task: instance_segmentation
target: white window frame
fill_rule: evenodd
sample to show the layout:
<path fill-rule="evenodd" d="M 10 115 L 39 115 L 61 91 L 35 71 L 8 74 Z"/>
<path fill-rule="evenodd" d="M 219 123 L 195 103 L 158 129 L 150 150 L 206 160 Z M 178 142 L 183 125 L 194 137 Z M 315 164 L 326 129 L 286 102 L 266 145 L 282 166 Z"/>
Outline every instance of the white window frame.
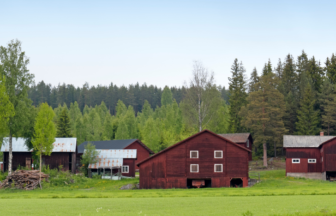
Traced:
<path fill-rule="evenodd" d="M 246 144 L 247 148 L 249 148 L 249 140 L 248 138 Z"/>
<path fill-rule="evenodd" d="M 121 172 L 124 173 L 129 173 L 129 166 L 128 165 L 124 165 L 123 167 L 122 165 L 122 169 Z M 127 166 L 127 172 L 124 172 L 124 168 L 126 168 Z"/>
<path fill-rule="evenodd" d="M 214 153 L 214 158 L 223 158 L 223 151 L 221 150 L 215 150 Z M 216 152 L 221 152 L 221 157 L 216 157 Z"/>
<path fill-rule="evenodd" d="M 223 164 L 214 164 L 214 172 L 223 172 Z M 216 166 L 219 165 L 221 166 L 221 171 L 216 171 Z"/>
<path fill-rule="evenodd" d="M 195 159 L 199 158 L 199 151 L 197 150 L 190 150 L 190 157 L 191 159 Z M 197 152 L 197 157 L 192 157 L 192 152 Z"/>
<path fill-rule="evenodd" d="M 308 159 L 308 163 L 316 163 L 318 161 L 315 159 Z M 311 160 L 313 161 L 310 161 Z"/>
<path fill-rule="evenodd" d="M 292 163 L 295 164 L 299 164 L 300 163 L 300 159 L 298 158 L 292 158 Z M 298 162 L 294 162 L 294 160 L 298 160 Z"/>
<path fill-rule="evenodd" d="M 193 173 L 198 173 L 199 171 L 199 164 L 190 164 L 190 172 Z M 192 166 L 195 165 L 197 166 L 197 171 L 192 171 Z"/>

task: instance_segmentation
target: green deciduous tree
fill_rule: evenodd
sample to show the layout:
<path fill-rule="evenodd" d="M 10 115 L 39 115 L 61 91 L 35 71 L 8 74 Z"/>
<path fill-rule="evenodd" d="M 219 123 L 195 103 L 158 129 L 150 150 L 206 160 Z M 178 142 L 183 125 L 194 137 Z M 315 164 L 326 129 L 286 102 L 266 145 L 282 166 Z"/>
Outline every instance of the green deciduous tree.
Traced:
<path fill-rule="evenodd" d="M 91 144 L 93 143 L 88 142 L 84 149 L 84 152 L 81 159 L 81 164 L 82 164 L 81 168 L 85 175 L 87 176 L 88 174 L 88 168 L 89 164 L 93 164 L 98 162 L 98 152 L 96 150 L 95 145 Z"/>
<path fill-rule="evenodd" d="M 39 108 L 39 111 L 37 115 L 34 130 L 34 137 L 32 141 L 33 146 L 36 151 L 36 154 L 39 155 L 40 159 L 40 171 L 41 173 L 42 163 L 42 155 L 50 155 L 52 152 L 53 148 L 53 144 L 55 141 L 56 130 L 53 121 L 54 113 L 51 107 L 49 107 L 47 103 L 42 103 Z M 40 177 L 40 182 L 41 180 L 41 175 Z"/>
<path fill-rule="evenodd" d="M 161 106 L 171 105 L 173 102 L 173 96 L 171 91 L 169 87 L 167 86 L 165 86 L 165 87 L 162 94 L 161 99 Z"/>
<path fill-rule="evenodd" d="M 116 140 L 128 139 L 132 138 L 129 136 L 129 132 L 127 126 L 126 120 L 124 118 L 120 118 L 118 124 L 118 126 L 115 137 Z"/>
<path fill-rule="evenodd" d="M 232 76 L 230 77 L 229 78 L 229 86 L 230 96 L 229 100 L 230 108 L 230 130 L 232 133 L 243 132 L 244 130 L 241 124 L 241 120 L 242 120 L 241 116 L 238 114 L 240 109 L 247 104 L 246 98 L 247 98 L 246 86 L 245 75 L 245 70 L 242 64 L 238 62 L 238 59 L 235 59 L 231 69 Z"/>
<path fill-rule="evenodd" d="M 15 115 L 14 111 L 14 107 L 12 103 L 10 101 L 9 96 L 6 89 L 6 81 L 4 76 L 0 76 L 0 137 L 2 137 L 8 133 L 8 122 L 12 116 L 13 117 Z"/>
<path fill-rule="evenodd" d="M 161 150 L 161 146 L 160 145 L 161 141 L 160 136 L 160 129 L 156 121 L 151 117 L 149 117 L 149 118 L 146 122 L 143 131 L 143 142 L 151 149 L 155 152 L 157 152 Z"/>
<path fill-rule="evenodd" d="M 9 134 L 9 163 L 8 170 L 10 175 L 12 171 L 12 136 L 17 137 L 21 135 L 22 131 L 27 124 L 29 124 L 29 119 L 27 115 L 30 106 L 32 101 L 28 97 L 28 92 L 29 86 L 32 82 L 34 76 L 30 74 L 27 68 L 29 61 L 25 54 L 21 49 L 21 42 L 17 40 L 16 41 L 12 40 L 7 47 L 0 46 L 0 59 L 1 65 L 0 70 L 0 76 L 5 76 L 6 80 L 5 84 L 7 93 L 10 101 L 14 107 L 15 115 L 10 116 L 7 125 L 8 130 Z"/>
<path fill-rule="evenodd" d="M 305 92 L 304 98 L 303 99 L 300 103 L 300 107 L 298 111 L 297 110 L 298 117 L 297 115 L 298 120 L 296 123 L 297 134 L 300 135 L 313 135 L 317 134 L 319 130 L 318 126 L 319 122 L 319 112 L 314 110 L 314 108 L 316 101 L 314 98 L 312 87 L 309 85 L 307 85 Z"/>
<path fill-rule="evenodd" d="M 69 117 L 67 109 L 63 108 L 59 116 L 59 119 L 57 121 L 57 132 L 56 136 L 59 137 L 71 137 L 73 136 L 71 130 L 71 126 L 70 117 Z"/>

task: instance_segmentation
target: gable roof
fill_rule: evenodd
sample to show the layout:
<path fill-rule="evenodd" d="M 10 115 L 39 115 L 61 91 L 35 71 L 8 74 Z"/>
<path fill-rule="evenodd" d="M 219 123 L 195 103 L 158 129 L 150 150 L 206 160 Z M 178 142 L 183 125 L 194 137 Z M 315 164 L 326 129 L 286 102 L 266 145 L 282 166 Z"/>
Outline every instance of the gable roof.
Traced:
<path fill-rule="evenodd" d="M 53 144 L 53 148 L 52 152 L 76 152 L 76 143 L 77 139 L 75 138 L 55 138 L 55 142 Z M 31 151 L 33 150 L 29 151 L 25 143 L 26 139 L 21 137 L 17 138 L 13 137 L 12 140 L 12 151 L 15 152 L 33 152 Z M 2 152 L 9 152 L 9 137 L 5 137 L 2 144 L 1 149 Z"/>
<path fill-rule="evenodd" d="M 136 139 L 127 139 L 125 140 L 116 140 L 98 141 L 86 141 L 79 145 L 78 148 L 78 153 L 80 154 L 84 153 L 85 146 L 90 142 L 90 143 L 94 144 L 96 149 L 123 149 L 132 144 L 136 141 L 146 149 L 150 154 L 154 154 L 155 153 L 140 141 Z"/>
<path fill-rule="evenodd" d="M 181 141 L 159 152 L 148 158 L 138 163 L 137 166 L 138 166 L 143 163 L 167 151 L 168 151 L 173 148 L 177 146 L 182 144 L 187 141 L 194 138 L 195 137 L 206 132 L 207 132 L 217 137 L 234 145 L 246 151 L 251 152 L 251 150 L 240 145 L 224 137 L 214 133 L 206 129 L 193 135 L 184 140 Z"/>
<path fill-rule="evenodd" d="M 296 135 L 284 135 L 283 138 L 283 147 L 286 148 L 298 148 L 302 147 L 309 148 L 316 148 L 328 141 L 336 137 L 334 136 L 316 136 Z"/>
<path fill-rule="evenodd" d="M 246 143 L 250 135 L 250 133 L 231 133 L 227 134 L 217 134 L 236 143 Z"/>

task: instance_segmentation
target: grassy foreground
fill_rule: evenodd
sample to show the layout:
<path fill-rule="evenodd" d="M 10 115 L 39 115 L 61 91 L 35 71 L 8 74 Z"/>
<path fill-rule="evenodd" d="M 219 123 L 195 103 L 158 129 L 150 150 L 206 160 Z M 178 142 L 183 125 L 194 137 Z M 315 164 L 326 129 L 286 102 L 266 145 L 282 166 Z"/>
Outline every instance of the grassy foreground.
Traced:
<path fill-rule="evenodd" d="M 308 212 L 313 212 L 315 214 L 322 211 L 321 215 L 325 215 L 323 212 L 336 210 L 335 199 L 336 201 L 336 195 L 316 195 L 300 196 L 281 196 L 243 197 L 209 197 L 203 198 L 199 197 L 181 198 L 132 198 L 74 199 L 13 199 L 1 200 L 1 215 L 79 215 L 83 216 L 92 215 L 141 215 L 145 216 L 156 215 L 249 215 L 285 215 L 289 214 L 304 215 Z"/>

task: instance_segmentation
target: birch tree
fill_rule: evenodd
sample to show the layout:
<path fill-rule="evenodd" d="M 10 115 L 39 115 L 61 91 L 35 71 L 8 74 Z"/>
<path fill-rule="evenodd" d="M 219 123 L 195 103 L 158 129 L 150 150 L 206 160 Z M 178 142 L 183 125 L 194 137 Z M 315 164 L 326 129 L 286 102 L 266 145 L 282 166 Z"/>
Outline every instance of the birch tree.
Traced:
<path fill-rule="evenodd" d="M 187 120 L 193 125 L 197 125 L 198 131 L 202 131 L 207 125 L 215 115 L 221 104 L 221 95 L 215 83 L 214 74 L 213 72 L 210 72 L 203 66 L 201 62 L 195 61 L 193 66 L 192 77 L 188 84 L 187 82 L 185 85 L 186 89 L 186 94 L 181 107 L 183 113 Z"/>
<path fill-rule="evenodd" d="M 9 157 L 8 174 L 11 175 L 12 171 L 12 136 L 16 137 L 20 136 L 25 126 L 29 124 L 29 119 L 27 113 L 29 112 L 32 101 L 28 97 L 28 90 L 29 86 L 32 82 L 34 76 L 28 72 L 27 65 L 29 64 L 29 60 L 21 49 L 21 42 L 17 40 L 11 40 L 7 47 L 0 46 L 0 61 L 1 65 L 0 70 L 0 75 L 5 76 L 6 80 L 5 84 L 8 96 L 10 101 L 13 105 L 15 114 L 8 119 L 7 125 L 9 136 Z"/>

